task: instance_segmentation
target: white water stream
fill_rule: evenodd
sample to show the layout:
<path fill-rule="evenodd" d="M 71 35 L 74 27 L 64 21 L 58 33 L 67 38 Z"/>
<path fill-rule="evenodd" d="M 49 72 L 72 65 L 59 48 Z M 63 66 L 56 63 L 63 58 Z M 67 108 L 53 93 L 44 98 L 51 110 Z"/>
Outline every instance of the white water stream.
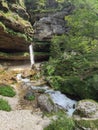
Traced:
<path fill-rule="evenodd" d="M 73 100 L 69 98 L 65 95 L 63 94 L 59 91 L 55 91 L 51 89 L 50 90 L 48 86 L 42 86 L 40 87 L 36 86 L 32 86 L 32 82 L 31 84 L 30 79 L 26 78 L 22 78 L 22 75 L 20 74 L 17 75 L 17 80 L 23 82 L 28 86 L 26 87 L 31 87 L 33 91 L 34 90 L 44 90 L 45 92 L 45 93 L 49 94 L 51 98 L 55 105 L 56 103 L 59 107 L 60 105 L 60 108 L 64 108 L 63 109 L 68 112 L 66 113 L 70 116 L 72 116 L 72 115 L 75 110 L 75 106 L 77 102 L 78 101 Z"/>
<path fill-rule="evenodd" d="M 17 74 L 16 78 L 18 79 L 16 80 L 26 83 L 30 82 L 30 79 L 26 78 L 22 78 L 22 74 L 20 73 L 18 74 Z"/>
<path fill-rule="evenodd" d="M 59 106 L 65 110 L 67 110 L 67 113 L 70 117 L 72 115 L 75 109 L 76 101 L 69 98 L 65 95 L 60 92 L 61 91 L 47 90 L 46 93 L 48 93 L 55 104 L 59 105 Z"/>
<path fill-rule="evenodd" d="M 54 103 L 55 104 L 56 104 L 65 110 L 67 110 L 67 114 L 71 116 L 75 109 L 76 108 L 74 108 L 76 103 L 78 103 L 74 100 L 72 100 L 65 95 L 63 94 L 59 91 L 55 91 L 51 89 L 50 90 L 48 86 L 42 86 L 40 87 L 36 86 L 32 86 L 31 81 L 30 83 L 30 79 L 26 78 L 22 78 L 22 74 L 18 74 L 17 76 L 17 80 L 23 82 L 28 86 L 26 87 L 30 87 L 34 90 L 41 90 L 39 89 L 43 90 L 42 89 L 46 92 L 44 93 L 48 93 L 49 94 L 51 98 Z M 30 54 L 31 68 L 33 66 L 35 62 L 34 61 L 34 55 L 32 43 L 29 47 Z"/>

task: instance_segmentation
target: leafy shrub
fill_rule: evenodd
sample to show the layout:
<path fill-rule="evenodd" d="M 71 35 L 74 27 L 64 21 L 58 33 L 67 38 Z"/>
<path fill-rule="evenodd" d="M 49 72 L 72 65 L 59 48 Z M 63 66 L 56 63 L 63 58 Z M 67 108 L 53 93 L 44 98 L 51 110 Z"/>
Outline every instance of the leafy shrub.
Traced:
<path fill-rule="evenodd" d="M 59 115 L 57 120 L 53 120 L 52 123 L 47 127 L 43 129 L 45 130 L 73 130 L 75 125 L 73 120 L 71 120 L 73 119 L 68 117 L 65 115 L 60 115 L 62 114 Z"/>
<path fill-rule="evenodd" d="M 0 95 L 5 96 L 12 97 L 16 95 L 16 93 L 12 87 L 10 86 L 0 86 Z"/>
<path fill-rule="evenodd" d="M 48 62 L 43 66 L 44 74 L 46 77 L 46 79 L 51 86 L 55 89 L 58 89 L 63 92 L 72 95 L 80 97 L 80 99 L 89 98 L 93 99 L 98 100 L 98 95 L 97 97 L 98 91 L 98 86 L 97 88 L 98 80 L 98 63 L 97 59 L 98 55 L 98 49 L 96 48 L 95 50 L 90 53 L 89 53 L 82 55 L 70 55 L 70 57 L 65 59 L 59 58 L 53 58 L 48 61 L 50 62 Z"/>
<path fill-rule="evenodd" d="M 32 96 L 29 96 L 28 95 L 27 100 L 31 101 L 35 99 L 35 96 L 33 94 Z"/>
<path fill-rule="evenodd" d="M 9 111 L 11 111 L 11 108 L 7 101 L 3 99 L 0 99 L 0 110 Z"/>
<path fill-rule="evenodd" d="M 65 93 L 72 95 L 78 96 L 82 99 L 86 98 L 90 98 L 98 100 L 98 86 L 97 88 L 98 80 L 98 18 L 96 14 L 97 11 L 98 1 L 96 0 L 96 3 L 92 0 L 88 2 L 88 0 L 82 1 L 83 0 L 79 0 L 76 2 L 71 0 L 71 3 L 75 6 L 76 6 L 73 11 L 72 14 L 65 16 L 66 23 L 68 28 L 68 32 L 66 34 L 59 36 L 54 36 L 51 41 L 51 45 L 50 49 L 51 57 L 47 63 L 43 66 L 44 74 L 48 82 L 53 88 L 58 89 Z"/>

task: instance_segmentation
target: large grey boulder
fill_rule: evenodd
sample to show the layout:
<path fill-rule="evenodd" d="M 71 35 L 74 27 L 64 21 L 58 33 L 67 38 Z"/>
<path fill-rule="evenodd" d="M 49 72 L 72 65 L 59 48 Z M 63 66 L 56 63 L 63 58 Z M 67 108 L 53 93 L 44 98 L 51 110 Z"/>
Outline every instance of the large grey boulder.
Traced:
<path fill-rule="evenodd" d="M 43 94 L 39 96 L 38 99 L 38 104 L 40 108 L 44 111 L 51 112 L 57 112 L 58 110 L 57 106 L 54 104 L 49 95 L 45 94 Z"/>
<path fill-rule="evenodd" d="M 98 130 L 98 103 L 92 100 L 82 100 L 80 101 L 79 101 L 76 107 L 76 109 L 73 115 L 76 126 L 76 129 L 74 130 Z"/>
<path fill-rule="evenodd" d="M 98 103 L 92 100 L 83 100 L 79 101 L 76 107 L 76 109 L 74 113 L 74 115 L 79 115 L 80 117 L 91 118 L 98 118 Z"/>

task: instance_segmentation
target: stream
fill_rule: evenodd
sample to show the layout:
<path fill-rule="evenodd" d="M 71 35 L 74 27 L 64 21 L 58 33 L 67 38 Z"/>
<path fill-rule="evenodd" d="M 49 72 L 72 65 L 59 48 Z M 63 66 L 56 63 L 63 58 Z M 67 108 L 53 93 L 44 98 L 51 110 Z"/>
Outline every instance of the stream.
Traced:
<path fill-rule="evenodd" d="M 20 73 L 21 74 L 17 74 L 17 80 L 21 82 L 25 83 L 26 86 L 31 88 L 33 90 L 43 90 L 45 94 L 46 93 L 49 94 L 54 104 L 57 104 L 58 106 L 68 112 L 66 113 L 70 116 L 72 116 L 72 115 L 75 110 L 75 106 L 77 102 L 78 101 L 73 100 L 69 98 L 64 94 L 63 94 L 59 91 L 54 91 L 53 89 L 49 88 L 50 87 L 45 85 L 41 86 L 33 86 L 29 78 L 22 78 L 22 74 Z"/>
<path fill-rule="evenodd" d="M 26 86 L 31 88 L 33 90 L 44 90 L 44 93 L 46 93 L 50 95 L 51 99 L 52 100 L 54 104 L 56 104 L 60 107 L 66 111 L 68 112 L 66 113 L 70 116 L 72 116 L 72 115 L 75 110 L 75 106 L 77 102 L 76 101 L 69 98 L 65 95 L 63 94 L 59 91 L 54 91 L 54 90 L 49 88 L 49 86 L 44 86 L 46 85 L 42 86 L 32 86 L 32 84 L 29 78 L 22 78 L 22 74 L 20 73 L 18 74 L 17 75 L 17 80 L 22 82 L 25 83 Z M 32 65 L 33 66 L 35 62 L 34 59 L 34 53 L 32 43 L 29 47 L 30 56 L 31 66 L 32 69 Z"/>

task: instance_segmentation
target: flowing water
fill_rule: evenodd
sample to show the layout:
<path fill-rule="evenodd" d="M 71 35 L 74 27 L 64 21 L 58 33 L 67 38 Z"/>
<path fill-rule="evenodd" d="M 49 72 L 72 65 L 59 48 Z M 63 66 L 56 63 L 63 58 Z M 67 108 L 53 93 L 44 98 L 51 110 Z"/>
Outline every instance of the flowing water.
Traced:
<path fill-rule="evenodd" d="M 30 55 L 31 67 L 33 66 L 35 62 L 34 59 L 34 53 L 32 43 L 29 47 Z"/>
<path fill-rule="evenodd" d="M 59 91 L 55 91 L 51 89 L 47 86 L 38 86 L 40 87 L 36 86 L 32 86 L 32 82 L 31 84 L 30 79 L 26 78 L 22 78 L 22 75 L 20 74 L 18 74 L 17 77 L 18 80 L 25 83 L 27 86 L 32 88 L 32 90 L 44 90 L 45 93 L 49 94 L 54 104 L 57 104 L 58 106 L 68 112 L 66 113 L 70 116 L 72 116 L 72 115 L 75 110 L 75 106 L 77 102 L 78 101 L 73 100 L 69 98 L 64 94 L 63 94 Z"/>
<path fill-rule="evenodd" d="M 65 95 L 63 94 L 59 91 L 55 91 L 51 89 L 50 90 L 48 86 L 38 86 L 40 87 L 36 86 L 32 86 L 32 85 L 29 78 L 22 78 L 22 74 L 18 74 L 17 76 L 17 80 L 23 82 L 29 87 L 30 87 L 34 90 L 39 90 L 37 89 L 41 90 L 40 89 L 45 91 L 45 93 L 49 94 L 51 98 L 54 103 L 55 104 L 56 104 L 65 110 L 67 110 L 67 114 L 71 116 L 75 109 L 75 106 L 77 102 L 74 100 L 72 100 Z M 31 68 L 33 64 L 34 66 L 35 61 L 34 63 L 34 55 L 32 43 L 29 47 L 30 54 Z"/>
<path fill-rule="evenodd" d="M 67 114 L 71 116 L 73 113 L 75 109 L 76 101 L 69 98 L 64 94 L 63 95 L 60 91 L 48 90 L 45 92 L 48 93 L 55 104 L 59 105 L 60 107 L 66 110 L 67 110 Z"/>

